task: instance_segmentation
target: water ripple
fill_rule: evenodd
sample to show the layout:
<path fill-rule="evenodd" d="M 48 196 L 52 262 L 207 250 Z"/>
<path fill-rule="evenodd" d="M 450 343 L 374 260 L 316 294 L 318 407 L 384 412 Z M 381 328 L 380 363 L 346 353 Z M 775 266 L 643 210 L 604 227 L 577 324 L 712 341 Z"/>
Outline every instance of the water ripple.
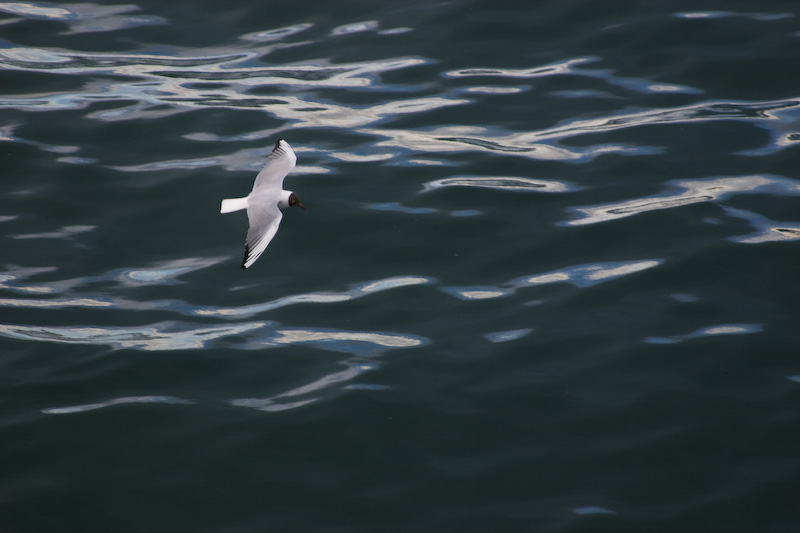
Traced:
<path fill-rule="evenodd" d="M 564 75 L 577 76 L 600 79 L 612 85 L 619 86 L 633 91 L 645 93 L 668 93 L 701 94 L 702 90 L 677 84 L 655 83 L 647 80 L 614 76 L 613 71 L 606 69 L 592 69 L 580 68 L 580 66 L 600 61 L 599 57 L 584 57 L 564 60 L 547 65 L 516 69 L 502 68 L 471 68 L 454 70 L 445 73 L 446 76 L 455 78 L 474 77 L 492 77 L 522 79 Z"/>
<path fill-rule="evenodd" d="M 646 344 L 673 344 L 692 339 L 714 336 L 751 334 L 763 332 L 763 327 L 759 324 L 721 324 L 702 328 L 686 334 L 667 337 L 649 337 L 643 340 Z"/>
<path fill-rule="evenodd" d="M 241 398 L 229 400 L 230 405 L 244 407 L 269 412 L 279 412 L 304 406 L 321 399 L 320 392 L 333 386 L 351 381 L 366 372 L 375 369 L 377 365 L 360 361 L 351 361 L 343 363 L 346 368 L 342 371 L 330 373 L 309 383 L 269 397 L 261 398 Z M 306 397 L 313 394 L 314 396 Z"/>
<path fill-rule="evenodd" d="M 181 283 L 178 277 L 195 271 L 207 268 L 224 261 L 229 257 L 198 257 L 159 262 L 151 266 L 118 269 L 99 275 L 35 283 L 23 283 L 25 279 L 56 271 L 55 267 L 26 268 L 20 267 L 8 267 L 4 272 L 0 272 L 0 289 L 26 294 L 64 294 L 82 287 L 110 281 L 116 282 L 124 286 L 171 285 Z M 79 307 L 84 305 L 83 300 L 98 300 L 95 296 L 73 294 L 71 298 L 60 300 L 3 300 L 3 305 L 18 307 L 63 307 L 74 305 Z M 113 305 L 113 299 L 102 299 Z"/>
<path fill-rule="evenodd" d="M 756 230 L 751 234 L 742 236 L 731 237 L 730 240 L 734 242 L 749 244 L 756 244 L 768 242 L 800 240 L 800 223 L 792 222 L 776 222 L 771 220 L 766 217 L 746 210 L 732 208 L 725 205 L 725 210 L 729 215 L 747 220 Z"/>
<path fill-rule="evenodd" d="M 617 114 L 611 117 L 604 117 L 592 119 L 580 119 L 568 121 L 563 125 L 529 134 L 533 139 L 563 138 L 590 133 L 612 131 L 633 127 L 656 124 L 669 124 L 724 120 L 754 120 L 766 125 L 766 121 L 783 121 L 782 114 L 800 106 L 800 99 L 789 99 L 760 102 L 706 102 L 684 106 L 660 109 L 651 109 Z"/>
<path fill-rule="evenodd" d="M 515 293 L 518 289 L 554 283 L 568 283 L 578 287 L 587 287 L 658 266 L 662 264 L 663 260 L 632 261 L 599 263 L 574 266 L 546 273 L 520 277 L 498 286 L 443 287 L 443 291 L 462 300 L 479 300 L 510 296 Z"/>
<path fill-rule="evenodd" d="M 56 5 L 43 2 L 7 2 L 0 4 L 0 11 L 26 18 L 63 22 L 69 25 L 70 31 L 65 34 L 75 34 L 93 32 L 104 32 L 137 27 L 146 25 L 161 24 L 167 21 L 161 17 L 148 15 L 129 15 L 129 13 L 138 12 L 141 8 L 134 5 L 122 5 L 106 6 L 93 3 L 60 4 Z"/>
<path fill-rule="evenodd" d="M 682 12 L 674 14 L 675 17 L 685 19 L 711 19 L 737 17 L 747 18 L 756 21 L 765 21 L 765 22 L 785 19 L 794 17 L 793 13 L 750 13 L 726 11 L 695 11 L 691 12 Z"/>
<path fill-rule="evenodd" d="M 496 127 L 472 126 L 443 126 L 417 130 L 408 129 L 396 130 L 387 128 L 362 130 L 366 133 L 384 139 L 376 145 L 398 147 L 417 152 L 444 152 L 483 151 L 527 157 L 533 159 L 584 163 L 600 155 L 615 153 L 625 155 L 652 155 L 661 153 L 661 147 L 607 143 L 578 147 L 561 145 L 560 141 L 578 136 L 616 131 L 643 126 L 730 120 L 751 121 L 771 132 L 773 139 L 767 146 L 754 151 L 743 152 L 743 155 L 758 155 L 766 150 L 770 153 L 795 145 L 799 138 L 794 117 L 800 104 L 798 99 L 759 102 L 724 102 L 714 101 L 676 107 L 623 112 L 604 117 L 572 119 L 553 127 L 526 132 L 505 132 Z"/>
<path fill-rule="evenodd" d="M 396 213 L 401 213 L 415 215 L 427 215 L 437 213 L 442 213 L 454 217 L 468 217 L 477 216 L 482 213 L 477 210 L 473 210 L 469 209 L 463 210 L 443 211 L 435 208 L 417 207 L 411 207 L 403 205 L 397 202 L 368 203 L 365 207 L 368 209 L 380 211 L 388 211 Z"/>
<path fill-rule="evenodd" d="M 563 181 L 538 179 L 521 177 L 487 176 L 457 176 L 430 181 L 423 184 L 423 192 L 448 187 L 468 187 L 485 188 L 518 192 L 565 192 L 578 190 L 580 188 Z"/>
<path fill-rule="evenodd" d="M 337 330 L 326 328 L 305 328 L 283 327 L 271 322 L 247 322 L 209 326 L 174 321 L 137 327 L 85 326 L 36 326 L 9 324 L 0 324 L 0 335 L 13 339 L 73 344 L 105 345 L 117 349 L 130 349 L 148 351 L 164 351 L 202 349 L 224 340 L 227 348 L 252 350 L 299 344 L 306 344 L 323 349 L 361 355 L 372 355 L 388 349 L 416 347 L 429 343 L 426 338 L 409 334 Z"/>
<path fill-rule="evenodd" d="M 531 328 L 525 328 L 521 329 L 495 332 L 488 333 L 483 335 L 486 339 L 493 343 L 497 343 L 513 341 L 524 337 L 531 333 L 534 330 Z"/>
<path fill-rule="evenodd" d="M 46 152 L 66 154 L 74 153 L 80 150 L 79 146 L 55 145 L 32 140 L 17 135 L 15 131 L 20 125 L 9 123 L 0 127 L 0 142 L 11 142 L 20 144 L 33 146 L 41 150 Z"/>
<path fill-rule="evenodd" d="M 430 208 L 412 207 L 404 206 L 396 202 L 385 202 L 383 203 L 377 203 L 369 204 L 365 207 L 369 209 L 381 211 L 390 211 L 394 212 L 419 215 L 422 214 L 430 214 L 440 212 L 436 209 Z"/>
<path fill-rule="evenodd" d="M 353 296 L 345 293 L 327 293 L 309 293 L 287 296 L 268 302 L 232 308 L 212 308 L 194 305 L 180 300 L 151 300 L 140 302 L 119 297 L 101 296 L 75 295 L 65 298 L 35 299 L 31 298 L 17 299 L 6 298 L 0 300 L 0 307 L 42 309 L 83 308 L 97 308 L 131 310 L 167 310 L 190 316 L 233 318 L 248 316 L 290 305 L 305 303 L 332 303 L 348 301 L 365 294 Z M 18 292 L 29 293 L 51 293 L 58 292 L 58 288 L 48 287 L 37 288 L 33 287 L 23 288 L 15 287 Z M 154 284 L 146 280 L 128 280 L 122 279 L 123 283 L 134 285 L 163 284 L 171 284 L 168 280 L 157 280 Z"/>
<path fill-rule="evenodd" d="M 573 513 L 583 516 L 584 515 L 616 515 L 616 512 L 607 508 L 599 506 L 584 506 L 582 507 L 574 508 Z"/>
<path fill-rule="evenodd" d="M 543 142 L 535 141 L 532 133 L 504 133 L 492 128 L 472 126 L 443 126 L 424 130 L 413 130 L 409 129 L 397 130 L 387 128 L 362 130 L 372 136 L 385 139 L 375 143 L 379 146 L 399 147 L 414 152 L 453 152 L 482 151 L 526 157 L 538 160 L 584 163 L 600 155 L 614 153 L 626 155 L 643 155 L 655 153 L 657 148 L 608 143 L 582 148 L 560 146 L 553 142 Z"/>
<path fill-rule="evenodd" d="M 422 129 L 393 129 L 373 126 L 403 115 L 426 113 L 452 106 L 473 105 L 475 101 L 458 94 L 512 96 L 527 88 L 470 86 L 433 96 L 393 98 L 371 105 L 356 106 L 325 99 L 312 93 L 264 94 L 265 88 L 292 86 L 303 88 L 374 89 L 386 92 L 413 92 L 422 88 L 411 85 L 391 85 L 380 81 L 381 74 L 432 64 L 432 60 L 422 57 L 400 57 L 334 64 L 322 59 L 302 63 L 265 65 L 259 62 L 278 47 L 304 45 L 290 40 L 310 28 L 308 23 L 241 35 L 240 40 L 251 45 L 245 49 L 218 49 L 188 57 L 178 50 L 166 50 L 159 54 L 139 52 L 130 53 L 86 52 L 20 46 L 5 41 L 0 48 L 0 66 L 10 70 L 91 77 L 80 91 L 3 96 L 0 100 L 0 108 L 34 111 L 65 109 L 89 109 L 86 118 L 102 121 L 160 118 L 198 108 L 259 109 L 295 127 L 333 127 L 354 130 L 377 139 L 375 147 L 397 147 L 418 153 L 439 152 L 485 151 L 548 161 L 586 162 L 604 154 L 649 155 L 661 153 L 661 147 L 607 143 L 579 147 L 562 145 L 561 141 L 572 137 L 656 124 L 670 124 L 717 120 L 751 120 L 772 133 L 769 145 L 742 153 L 749 156 L 770 153 L 795 145 L 800 137 L 788 112 L 796 115 L 797 99 L 755 102 L 739 101 L 707 101 L 684 106 L 617 112 L 607 116 L 571 119 L 538 131 L 513 132 L 494 127 L 451 125 Z M 668 83 L 616 76 L 611 70 L 585 68 L 589 64 L 601 60 L 595 56 L 564 59 L 547 65 L 517 68 L 475 67 L 450 70 L 443 74 L 451 79 L 492 78 L 526 79 L 557 75 L 584 76 L 639 92 L 697 94 L 696 89 Z M 238 156 L 140 163 L 134 166 L 110 165 L 121 170 L 191 169 L 218 165 L 237 170 L 245 160 Z M 334 28 L 332 35 L 377 30 L 377 21 L 363 21 Z M 254 140 L 274 135 L 272 129 L 231 135 L 230 140 Z M 194 132 L 183 137 L 195 140 L 216 140 L 214 133 Z M 70 156 L 64 162 L 85 164 L 93 159 Z M 113 108 L 90 109 L 99 102 L 114 102 Z M 42 149 L 78 149 L 74 147 L 52 147 L 41 145 Z M 5 137 L 14 142 L 28 142 L 12 136 Z M 99 81 L 111 75 L 114 80 Z"/>
<path fill-rule="evenodd" d="M 102 278 L 115 280 L 127 286 L 137 286 L 170 285 L 182 283 L 178 278 L 183 275 L 210 267 L 228 260 L 228 257 L 198 257 L 196 258 L 185 258 L 161 262 L 149 267 L 127 268 L 113 271 Z"/>
<path fill-rule="evenodd" d="M 93 82 L 79 91 L 0 99 L 0 108 L 29 110 L 82 109 L 101 101 L 118 101 L 124 107 L 92 113 L 88 116 L 100 120 L 116 120 L 137 118 L 166 104 L 172 113 L 201 107 L 261 108 L 281 118 L 290 118 L 304 125 L 319 122 L 311 116 L 336 117 L 346 109 L 357 116 L 347 124 L 368 124 L 392 113 L 409 113 L 466 102 L 458 99 L 426 98 L 395 101 L 361 110 L 295 96 L 275 96 L 252 93 L 269 86 L 288 86 L 343 88 L 368 88 L 375 85 L 377 76 L 385 72 L 424 65 L 429 61 L 420 57 L 399 58 L 329 65 L 325 61 L 303 64 L 268 66 L 251 66 L 252 61 L 267 52 L 262 49 L 183 57 L 176 52 L 159 55 L 140 53 L 127 54 L 71 51 L 16 46 L 7 42 L 0 49 L 0 66 L 12 70 L 66 75 L 105 76 L 121 76 L 125 81 Z"/>
<path fill-rule="evenodd" d="M 62 227 L 58 230 L 50 232 L 44 232 L 14 235 L 10 235 L 11 238 L 18 239 L 58 239 L 60 240 L 73 238 L 77 234 L 93 231 L 98 226 L 88 225 L 70 225 Z"/>
<path fill-rule="evenodd" d="M 286 391 L 266 397 L 256 398 L 235 398 L 226 400 L 227 404 L 236 407 L 241 407 L 268 412 L 279 412 L 299 408 L 322 399 L 325 393 L 330 394 L 337 390 L 364 390 L 375 391 L 386 390 L 386 386 L 371 384 L 354 384 L 350 382 L 367 372 L 377 369 L 379 364 L 358 358 L 354 358 L 339 362 L 346 369 L 330 372 Z M 126 404 L 194 404 L 199 402 L 193 400 L 180 398 L 173 396 L 135 396 L 117 398 L 101 402 L 71 406 L 44 408 L 41 413 L 53 415 L 74 414 Z"/>
<path fill-rule="evenodd" d="M 573 226 L 592 224 L 614 220 L 653 211 L 684 206 L 703 202 L 716 201 L 737 194 L 761 194 L 768 193 L 786 195 L 800 195 L 800 181 L 773 175 L 751 175 L 736 177 L 724 177 L 670 182 L 671 187 L 675 192 L 649 197 L 587 207 L 575 207 L 570 210 L 580 215 L 571 221 L 561 222 L 560 225 Z"/>
<path fill-rule="evenodd" d="M 131 397 L 124 397 L 112 399 L 104 402 L 65 407 L 48 408 L 41 410 L 45 414 L 69 414 L 80 413 L 119 405 L 132 404 L 190 404 L 194 402 L 172 396 L 133 396 Z"/>
<path fill-rule="evenodd" d="M 354 358 L 340 362 L 346 369 L 334 371 L 312 379 L 308 382 L 285 391 L 267 397 L 253 398 L 235 398 L 224 401 L 231 406 L 248 408 L 268 412 L 280 412 L 302 407 L 322 399 L 325 393 L 329 394 L 337 390 L 358 390 L 379 391 L 388 388 L 382 385 L 366 384 L 354 384 L 350 382 L 367 372 L 376 369 L 380 366 L 376 363 Z M 185 399 L 173 396 L 135 396 L 117 398 L 101 402 L 69 406 L 44 408 L 41 413 L 53 415 L 74 414 L 128 404 L 197 404 L 196 400 Z"/>
<path fill-rule="evenodd" d="M 585 64 L 598 61 L 599 59 L 595 57 L 585 57 L 565 60 L 542 66 L 516 69 L 504 68 L 468 68 L 449 71 L 445 73 L 446 76 L 459 78 L 462 77 L 496 77 L 529 78 L 568 74 L 574 74 L 579 70 L 574 67 Z"/>
<path fill-rule="evenodd" d="M 20 282 L 28 278 L 57 270 L 57 267 L 25 267 L 13 266 L 7 268 L 5 272 L 0 273 L 0 288 L 18 293 L 29 294 L 50 294 L 60 292 L 59 288 L 55 287 L 50 284 L 22 284 Z"/>
<path fill-rule="evenodd" d="M 263 42 L 270 42 L 282 39 L 307 30 L 314 26 L 310 23 L 301 23 L 293 25 L 268 30 L 264 30 L 243 35 L 239 38 L 246 41 Z"/>
<path fill-rule="evenodd" d="M 199 270 L 208 268 L 228 259 L 227 257 L 208 257 L 204 258 L 190 258 L 161 262 L 149 267 L 129 268 L 114 270 L 104 274 L 38 283 L 22 283 L 25 279 L 53 271 L 55 268 L 9 268 L 4 272 L 0 272 L 0 288 L 25 295 L 46 295 L 63 294 L 63 298 L 0 298 L 0 307 L 50 309 L 71 308 L 96 308 L 130 310 L 163 310 L 175 312 L 186 316 L 223 318 L 230 319 L 250 316 L 297 304 L 347 302 L 380 292 L 418 285 L 436 284 L 435 278 L 413 275 L 397 276 L 355 283 L 346 290 L 302 293 L 282 297 L 269 301 L 235 307 L 216 307 L 196 305 L 180 300 L 157 300 L 137 301 L 122 297 L 79 292 L 82 287 L 90 287 L 99 283 L 115 282 L 124 288 L 181 284 L 179 277 Z"/>
<path fill-rule="evenodd" d="M 78 308 L 100 308 L 109 309 L 118 307 L 118 303 L 110 298 L 102 297 L 73 297 L 66 299 L 0 299 L 0 307 L 42 309 L 59 309 L 71 307 Z"/>
<path fill-rule="evenodd" d="M 306 303 L 332 303 L 350 301 L 379 292 L 408 286 L 425 285 L 435 283 L 436 279 L 422 276 L 398 276 L 379 280 L 363 282 L 353 285 L 350 289 L 338 292 L 319 292 L 291 295 L 267 302 L 232 308 L 211 307 L 197 308 L 191 309 L 190 314 L 198 316 L 231 318 L 252 315 L 280 308 L 285 306 Z"/>

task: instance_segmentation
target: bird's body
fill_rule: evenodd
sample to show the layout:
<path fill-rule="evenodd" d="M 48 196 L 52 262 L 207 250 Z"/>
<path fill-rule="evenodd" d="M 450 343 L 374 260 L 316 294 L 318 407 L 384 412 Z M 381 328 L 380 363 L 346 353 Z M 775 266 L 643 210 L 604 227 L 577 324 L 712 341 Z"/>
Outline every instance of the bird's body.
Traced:
<path fill-rule="evenodd" d="M 277 232 L 282 216 L 281 210 L 292 206 L 305 207 L 292 191 L 282 190 L 284 177 L 295 167 L 296 157 L 291 147 L 285 140 L 280 139 L 269 156 L 266 164 L 256 177 L 252 191 L 247 197 L 222 200 L 220 212 L 225 213 L 246 209 L 249 221 L 249 225 L 242 264 L 243 269 L 249 268 L 265 250 Z"/>

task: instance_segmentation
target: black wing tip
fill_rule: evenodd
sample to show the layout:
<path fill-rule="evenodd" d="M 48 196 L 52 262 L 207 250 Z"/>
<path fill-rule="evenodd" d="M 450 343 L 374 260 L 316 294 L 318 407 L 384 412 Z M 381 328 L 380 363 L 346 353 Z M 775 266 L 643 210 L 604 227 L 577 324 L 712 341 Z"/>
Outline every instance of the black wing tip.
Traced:
<path fill-rule="evenodd" d="M 288 143 L 283 139 L 279 139 L 276 143 L 273 149 L 269 155 L 270 159 L 282 156 L 287 153 L 283 146 L 281 144 L 283 141 L 288 147 Z"/>
<path fill-rule="evenodd" d="M 248 259 L 250 254 L 250 250 L 248 246 L 245 246 L 245 249 L 243 259 L 241 265 L 241 269 L 246 270 L 247 268 L 246 263 Z"/>

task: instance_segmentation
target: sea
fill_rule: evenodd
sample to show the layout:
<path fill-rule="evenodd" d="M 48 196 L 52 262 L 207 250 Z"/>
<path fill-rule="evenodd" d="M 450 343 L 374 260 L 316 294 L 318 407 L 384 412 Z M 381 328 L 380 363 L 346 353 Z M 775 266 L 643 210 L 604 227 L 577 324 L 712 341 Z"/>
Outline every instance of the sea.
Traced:
<path fill-rule="evenodd" d="M 395 1 L 112 0 L 73 2 L 0 2 L 0 533 L 84 532 L 317 532 L 792 533 L 800 531 L 800 6 L 796 1 L 706 0 Z M 245 196 L 279 138 L 293 146 L 298 163 L 283 183 L 308 209 L 287 209 L 275 238 L 252 268 L 240 269 L 248 225 L 246 212 L 220 214 L 220 200 Z"/>

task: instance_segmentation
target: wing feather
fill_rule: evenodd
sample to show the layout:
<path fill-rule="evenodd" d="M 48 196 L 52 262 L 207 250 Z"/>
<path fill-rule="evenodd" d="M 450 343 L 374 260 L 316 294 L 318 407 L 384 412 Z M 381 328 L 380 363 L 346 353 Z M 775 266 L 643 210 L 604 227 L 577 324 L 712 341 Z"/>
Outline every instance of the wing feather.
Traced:
<path fill-rule="evenodd" d="M 281 139 L 277 141 L 273 150 L 268 157 L 268 161 L 256 177 L 253 188 L 253 192 L 265 190 L 274 188 L 281 189 L 285 177 L 294 167 L 296 163 L 296 156 L 291 147 L 285 140 Z"/>
<path fill-rule="evenodd" d="M 282 213 L 276 204 L 249 205 L 247 211 L 250 226 L 246 238 L 244 255 L 242 263 L 242 269 L 249 268 L 260 256 L 264 252 L 271 241 L 277 233 L 282 217 Z"/>

